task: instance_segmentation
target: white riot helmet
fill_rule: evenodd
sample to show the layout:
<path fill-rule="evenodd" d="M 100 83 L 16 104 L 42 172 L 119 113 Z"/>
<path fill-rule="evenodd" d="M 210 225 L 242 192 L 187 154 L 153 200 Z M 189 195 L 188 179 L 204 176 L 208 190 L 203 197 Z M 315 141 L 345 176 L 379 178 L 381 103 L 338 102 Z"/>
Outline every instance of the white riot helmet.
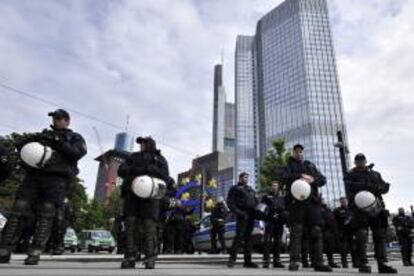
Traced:
<path fill-rule="evenodd" d="M 23 161 L 28 165 L 34 168 L 39 168 L 43 167 L 50 158 L 51 158 L 53 151 L 50 147 L 46 146 L 43 145 L 37 142 L 32 142 L 23 146 L 23 147 L 20 152 L 20 156 Z"/>
<path fill-rule="evenodd" d="M 381 210 L 382 208 L 378 200 L 375 196 L 375 195 L 368 191 L 361 191 L 356 194 L 356 195 L 354 199 L 355 205 L 360 209 L 365 212 L 369 213 L 370 215 L 374 215 L 378 214 Z"/>
<path fill-rule="evenodd" d="M 132 183 L 132 187 L 131 187 L 134 194 L 141 198 L 160 198 L 164 196 L 166 191 L 166 184 L 163 180 L 145 175 L 146 176 L 140 176 L 135 178 Z"/>
<path fill-rule="evenodd" d="M 310 196 L 311 192 L 311 187 L 309 183 L 302 179 L 297 179 L 299 180 L 294 181 L 291 187 L 291 193 L 295 199 L 301 201 L 305 200 Z"/>

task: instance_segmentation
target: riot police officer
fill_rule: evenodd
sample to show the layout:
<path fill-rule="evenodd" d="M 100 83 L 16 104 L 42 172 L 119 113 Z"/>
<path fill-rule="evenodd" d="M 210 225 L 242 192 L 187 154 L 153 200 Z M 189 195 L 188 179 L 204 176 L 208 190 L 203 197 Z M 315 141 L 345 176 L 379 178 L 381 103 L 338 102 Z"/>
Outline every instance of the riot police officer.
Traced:
<path fill-rule="evenodd" d="M 390 184 L 385 182 L 379 173 L 366 166 L 367 163 L 365 155 L 361 153 L 355 156 L 355 167 L 348 172 L 344 178 L 347 192 L 349 192 L 348 199 L 350 203 L 352 214 L 352 225 L 355 232 L 356 253 L 356 257 L 358 261 L 359 271 L 362 273 L 371 273 L 371 268 L 368 263 L 366 251 L 368 236 L 368 227 L 372 229 L 374 242 L 375 256 L 377 260 L 379 273 L 397 273 L 397 270 L 385 264 L 386 260 L 386 236 L 388 224 L 388 212 L 385 207 L 382 196 L 388 192 Z M 369 204 L 375 209 L 361 209 L 355 200 L 357 195 L 360 191 L 368 192 L 375 197 L 375 204 Z"/>
<path fill-rule="evenodd" d="M 351 224 L 351 213 L 348 207 L 348 202 L 346 197 L 340 197 L 340 206 L 334 209 L 334 215 L 338 228 L 338 234 L 340 249 L 342 268 L 348 268 L 348 265 L 347 256 L 350 251 L 353 262 L 354 262 L 353 245 L 353 234 Z"/>
<path fill-rule="evenodd" d="M 124 179 L 121 188 L 121 193 L 124 200 L 125 229 L 126 245 L 124 259 L 121 264 L 121 268 L 134 268 L 136 260 L 137 241 L 136 232 L 136 225 L 138 226 L 138 230 L 144 253 L 146 258 L 144 263 L 146 269 L 153 269 L 155 265 L 157 246 L 157 222 L 160 212 L 159 199 L 155 198 L 139 198 L 132 190 L 132 182 L 136 177 L 145 175 L 158 178 L 162 180 L 166 183 L 170 180 L 169 176 L 168 163 L 161 153 L 156 147 L 156 142 L 150 137 L 138 137 L 136 141 L 140 144 L 141 150 L 130 155 L 122 165 L 118 168 L 118 175 Z"/>
<path fill-rule="evenodd" d="M 14 167 L 14 163 L 11 157 L 11 155 L 8 149 L 2 145 L 0 145 L 0 184 L 10 176 L 12 172 Z"/>
<path fill-rule="evenodd" d="M 70 225 L 71 216 L 72 210 L 68 198 L 65 198 L 63 205 L 56 209 L 56 212 L 53 224 L 52 230 L 52 234 L 50 240 L 52 252 L 53 255 L 62 255 L 64 252 L 64 237 L 67 229 Z"/>
<path fill-rule="evenodd" d="M 267 194 L 263 196 L 261 202 L 266 204 L 268 207 L 268 215 L 265 222 L 264 249 L 264 253 L 263 257 L 264 261 L 263 267 L 268 269 L 270 260 L 270 253 L 272 250 L 273 256 L 273 267 L 278 268 L 282 268 L 285 266 L 280 262 L 281 240 L 283 233 L 285 223 L 286 225 L 287 213 L 285 207 L 284 197 L 280 194 L 280 183 L 277 181 L 273 181 L 271 184 L 271 190 Z"/>
<path fill-rule="evenodd" d="M 336 240 L 338 236 L 338 230 L 336 221 L 333 213 L 331 209 L 327 205 L 324 199 L 322 199 L 321 208 L 321 213 L 323 221 L 323 239 L 324 247 L 328 261 L 329 266 L 333 268 L 340 268 L 334 261 L 333 255 L 335 251 L 336 245 Z"/>
<path fill-rule="evenodd" d="M 306 231 L 309 235 L 310 242 L 312 245 L 312 257 L 315 271 L 329 272 L 333 270 L 328 266 L 324 265 L 323 260 L 323 253 L 322 220 L 320 210 L 320 204 L 319 187 L 326 185 L 326 178 L 321 174 L 313 163 L 304 159 L 304 147 L 300 144 L 296 144 L 293 148 L 292 156 L 288 161 L 287 165 L 282 172 L 282 178 L 283 182 L 286 186 L 286 199 L 287 209 L 289 213 L 289 221 L 291 238 L 290 253 L 290 259 L 289 270 L 296 271 L 299 269 L 299 265 L 302 242 L 302 234 Z M 291 193 L 291 187 L 294 181 L 300 179 L 305 181 L 311 186 L 311 193 L 309 197 L 302 201 L 297 200 Z"/>
<path fill-rule="evenodd" d="M 211 213 L 210 219 L 212 224 L 211 231 L 211 241 L 212 253 L 217 253 L 221 252 L 217 248 L 217 236 L 221 247 L 219 248 L 224 255 L 226 251 L 224 233 L 225 235 L 225 225 L 230 211 L 225 203 L 224 198 L 220 196 L 217 198 L 217 202 Z"/>
<path fill-rule="evenodd" d="M 404 266 L 412 266 L 412 241 L 411 232 L 414 226 L 413 219 L 409 216 L 405 215 L 405 211 L 404 208 L 398 208 L 398 215 L 393 218 L 393 224 L 395 227 L 398 238 L 401 248 L 402 261 Z"/>
<path fill-rule="evenodd" d="M 231 187 L 228 193 L 227 202 L 229 208 L 236 218 L 236 234 L 231 249 L 228 263 L 228 267 L 234 267 L 237 258 L 237 254 L 242 242 L 244 242 L 244 267 L 257 268 L 257 264 L 253 263 L 251 254 L 252 250 L 251 238 L 254 227 L 255 215 L 255 209 L 257 202 L 255 192 L 248 184 L 249 173 L 243 172 L 239 174 L 239 180 L 238 184 Z"/>
<path fill-rule="evenodd" d="M 68 112 L 62 109 L 47 114 L 53 118 L 53 124 L 50 129 L 45 129 L 43 132 L 30 135 L 18 146 L 19 151 L 26 144 L 30 142 L 38 142 L 45 146 L 50 147 L 53 151 L 51 156 L 44 165 L 39 168 L 25 166 L 26 173 L 22 184 L 17 192 L 16 199 L 12 208 L 12 212 L 3 235 L 0 247 L 0 263 L 9 263 L 11 253 L 20 235 L 21 228 L 23 223 L 22 219 L 32 210 L 36 210 L 36 227 L 32 242 L 25 263 L 27 265 L 34 265 L 38 264 L 41 252 L 44 250 L 50 235 L 54 217 L 56 212 L 63 204 L 71 180 L 78 172 L 77 163 L 86 153 L 86 145 L 84 140 L 80 134 L 74 132 L 68 128 L 70 121 L 70 117 Z"/>
<path fill-rule="evenodd" d="M 183 254 L 185 250 L 185 245 L 186 221 L 186 217 L 194 213 L 195 208 L 183 205 L 181 201 L 177 201 L 177 205 L 172 211 L 169 218 L 169 229 L 167 233 L 168 245 L 170 250 L 171 250 L 176 254 Z"/>

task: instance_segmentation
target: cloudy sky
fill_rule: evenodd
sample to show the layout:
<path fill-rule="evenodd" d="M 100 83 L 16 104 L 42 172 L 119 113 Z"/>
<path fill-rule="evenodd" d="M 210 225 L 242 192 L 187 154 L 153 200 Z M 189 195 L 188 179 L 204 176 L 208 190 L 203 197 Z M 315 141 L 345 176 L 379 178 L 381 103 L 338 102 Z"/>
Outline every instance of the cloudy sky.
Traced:
<path fill-rule="evenodd" d="M 228 98 L 233 99 L 234 74 L 233 70 L 235 39 L 237 34 L 253 34 L 258 20 L 282 1 L 233 0 L 144 0 L 136 1 L 70 0 L 0 0 L 0 136 L 12 132 L 38 131 L 50 124 L 46 112 L 56 108 L 53 104 L 88 115 L 89 118 L 74 112 L 72 127 L 87 138 L 89 153 L 81 162 L 81 176 L 85 181 L 90 195 L 92 196 L 96 177 L 97 162 L 93 159 L 101 153 L 92 127 L 98 129 L 105 150 L 113 146 L 115 134 L 124 128 L 128 113 L 131 119 L 129 128 L 134 135 L 152 135 L 159 143 L 170 164 L 172 174 L 188 169 L 192 158 L 208 152 L 211 147 L 211 135 L 213 66 L 224 56 L 225 79 Z M 391 192 L 385 197 L 392 210 L 401 205 L 410 206 L 414 193 L 410 172 L 413 168 L 414 143 L 414 80 L 411 76 L 414 70 L 414 0 L 328 0 L 350 144 L 352 154 L 363 151 L 385 178 L 393 184 Z M 26 92 L 49 102 L 42 102 L 24 95 L 20 91 Z"/>

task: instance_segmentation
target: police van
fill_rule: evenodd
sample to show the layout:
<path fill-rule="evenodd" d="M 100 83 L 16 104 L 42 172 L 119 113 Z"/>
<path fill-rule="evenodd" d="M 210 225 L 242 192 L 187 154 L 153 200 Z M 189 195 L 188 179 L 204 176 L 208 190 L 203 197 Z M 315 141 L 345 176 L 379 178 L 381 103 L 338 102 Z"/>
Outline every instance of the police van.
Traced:
<path fill-rule="evenodd" d="M 195 251 L 200 253 L 206 251 L 211 251 L 211 221 L 210 219 L 211 215 L 206 215 L 198 224 L 198 229 L 194 234 L 192 239 Z M 264 232 L 265 229 L 264 222 L 256 220 L 252 234 L 252 244 L 255 249 L 261 249 Z M 225 242 L 226 248 L 230 248 L 236 233 L 236 223 L 233 217 L 231 217 L 225 225 Z"/>

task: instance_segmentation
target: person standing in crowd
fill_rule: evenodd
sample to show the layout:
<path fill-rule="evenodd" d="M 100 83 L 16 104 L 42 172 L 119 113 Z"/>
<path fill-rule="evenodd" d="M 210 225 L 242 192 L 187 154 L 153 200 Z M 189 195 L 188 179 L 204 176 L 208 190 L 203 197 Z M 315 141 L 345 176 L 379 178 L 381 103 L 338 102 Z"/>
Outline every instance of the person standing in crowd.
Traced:
<path fill-rule="evenodd" d="M 180 254 L 184 254 L 185 245 L 186 221 L 185 223 L 186 217 L 194 213 L 195 208 L 183 205 L 183 203 L 179 200 L 178 200 L 175 207 L 172 211 L 169 217 L 167 237 L 168 243 L 168 248 L 170 253 Z"/>
<path fill-rule="evenodd" d="M 157 244 L 157 222 L 160 212 L 159 203 L 159 199 L 155 198 L 139 198 L 132 190 L 132 181 L 139 176 L 147 176 L 159 178 L 168 184 L 169 178 L 169 171 L 167 161 L 156 147 L 156 142 L 150 137 L 138 137 L 136 141 L 141 147 L 140 151 L 132 153 L 118 169 L 118 175 L 124 179 L 121 188 L 121 195 L 124 200 L 125 231 L 126 245 L 124 257 L 120 268 L 134 268 L 136 263 L 137 247 L 137 241 L 136 232 L 139 232 L 143 250 L 146 258 L 144 263 L 146 269 L 154 269 L 156 256 Z M 138 231 L 135 230 L 137 225 Z"/>
<path fill-rule="evenodd" d="M 321 213 L 323 221 L 323 238 L 324 246 L 328 261 L 328 265 L 333 268 L 340 268 L 334 261 L 333 255 L 335 251 L 336 245 L 336 240 L 338 236 L 338 230 L 336 221 L 333 213 L 331 209 L 327 205 L 324 199 L 322 199 L 321 208 Z"/>
<path fill-rule="evenodd" d="M 365 155 L 361 153 L 354 156 L 355 167 L 348 172 L 344 179 L 347 191 L 349 191 L 348 199 L 350 203 L 352 215 L 352 226 L 355 231 L 356 255 L 360 273 L 371 273 L 371 268 L 368 264 L 367 253 L 368 227 L 372 230 L 374 243 L 375 257 L 377 261 L 378 269 L 379 273 L 397 273 L 397 270 L 386 264 L 386 236 L 388 225 L 388 212 L 381 196 L 389 191 L 390 184 L 385 182 L 379 173 L 368 167 Z M 371 212 L 358 208 L 355 202 L 356 195 L 362 191 L 369 192 L 375 196 L 378 209 Z"/>
<path fill-rule="evenodd" d="M 229 214 L 229 210 L 223 197 L 221 196 L 217 198 L 216 204 L 213 209 L 211 213 L 211 217 L 210 218 L 212 227 L 211 228 L 211 249 L 212 253 L 219 253 L 220 251 L 224 254 L 226 253 L 225 236 L 224 238 L 226 221 Z M 217 249 L 217 236 L 220 244 L 220 250 Z"/>
<path fill-rule="evenodd" d="M 404 208 L 398 208 L 398 214 L 393 219 L 393 224 L 396 230 L 397 235 L 398 239 L 401 249 L 402 261 L 404 266 L 413 266 L 412 259 L 412 240 L 411 233 L 414 226 L 413 218 L 405 214 Z"/>
<path fill-rule="evenodd" d="M 28 256 L 25 260 L 25 265 L 34 265 L 38 264 L 41 254 L 44 250 L 50 236 L 54 218 L 57 210 L 62 207 L 69 188 L 70 182 L 79 171 L 77 165 L 78 161 L 87 153 L 85 141 L 82 136 L 68 128 L 70 123 L 70 117 L 68 112 L 62 109 L 47 114 L 53 118 L 53 123 L 50 129 L 45 129 L 43 132 L 30 135 L 17 146 L 19 151 L 26 144 L 30 142 L 38 142 L 45 146 L 50 147 L 53 151 L 50 159 L 48 159 L 44 165 L 36 168 L 25 165 L 26 172 L 22 184 L 17 192 L 16 199 L 12 208 L 12 213 L 3 232 L 2 239 L 0 245 L 0 263 L 9 263 L 11 254 L 19 238 L 23 223 L 22 219 L 32 210 L 36 210 L 36 226 L 34 236 L 28 252 Z"/>
<path fill-rule="evenodd" d="M 285 207 L 285 202 L 284 197 L 281 193 L 280 188 L 280 183 L 277 181 L 273 181 L 271 184 L 271 190 L 267 194 L 263 196 L 262 203 L 267 204 L 269 212 L 265 222 L 264 250 L 263 258 L 264 260 L 263 267 L 268 269 L 270 261 L 270 254 L 272 251 L 273 257 L 273 268 L 283 268 L 284 266 L 280 260 L 281 243 L 282 243 L 281 239 L 283 234 L 284 226 L 286 224 L 287 214 Z"/>
<path fill-rule="evenodd" d="M 56 212 L 53 224 L 51 237 L 49 241 L 51 246 L 52 254 L 55 255 L 62 255 L 64 252 L 64 238 L 66 231 L 66 229 L 70 226 L 71 222 L 71 216 L 72 210 L 68 198 L 65 198 L 63 205 L 56 209 Z"/>
<path fill-rule="evenodd" d="M 323 263 L 323 252 L 322 221 L 320 209 L 320 204 L 319 187 L 326 185 L 326 179 L 318 170 L 314 164 L 307 160 L 304 160 L 304 148 L 300 143 L 293 147 L 292 157 L 289 158 L 287 165 L 282 172 L 282 180 L 286 187 L 286 197 L 287 209 L 289 213 L 289 221 L 291 237 L 289 271 L 298 271 L 299 265 L 302 242 L 302 233 L 308 232 L 313 251 L 311 255 L 314 261 L 314 271 L 331 272 L 331 267 L 327 266 Z M 309 197 L 302 201 L 296 200 L 291 193 L 291 186 L 295 180 L 302 179 L 308 183 L 311 187 L 311 193 Z"/>
<path fill-rule="evenodd" d="M 249 174 L 245 172 L 239 173 L 239 179 L 238 183 L 230 188 L 227 198 L 227 203 L 229 208 L 236 218 L 236 233 L 230 252 L 228 267 L 234 267 L 237 258 L 237 254 L 243 241 L 244 243 L 244 267 L 253 268 L 258 268 L 257 264 L 252 262 L 252 248 L 251 239 L 255 218 L 255 209 L 257 202 L 255 191 L 248 185 L 249 179 Z"/>
<path fill-rule="evenodd" d="M 8 149 L 2 145 L 0 143 L 0 185 L 10 176 L 14 168 L 14 163 L 11 157 L 11 155 Z"/>
<path fill-rule="evenodd" d="M 342 268 L 348 268 L 347 256 L 349 252 L 351 254 L 353 265 L 355 260 L 354 258 L 353 245 L 353 233 L 351 225 L 351 213 L 348 207 L 348 202 L 346 197 L 340 197 L 340 206 L 334 209 L 334 216 L 337 223 L 338 229 L 338 236 L 340 249 Z"/>

